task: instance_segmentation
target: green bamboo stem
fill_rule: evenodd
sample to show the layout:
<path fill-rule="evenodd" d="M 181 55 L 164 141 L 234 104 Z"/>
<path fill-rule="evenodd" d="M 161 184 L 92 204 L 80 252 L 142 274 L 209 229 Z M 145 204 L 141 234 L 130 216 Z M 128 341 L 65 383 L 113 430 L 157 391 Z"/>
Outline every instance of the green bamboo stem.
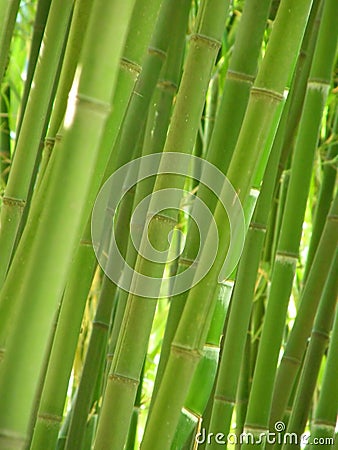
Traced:
<path fill-rule="evenodd" d="M 180 421 L 176 431 L 173 443 L 174 448 L 181 448 L 188 438 L 197 423 L 202 420 L 202 416 L 208 402 L 216 375 L 220 351 L 220 344 L 221 336 L 233 288 L 233 282 L 230 281 L 225 283 L 219 291 L 215 310 L 206 341 L 202 351 L 202 355 L 196 370 L 185 401 L 184 406 L 181 411 Z"/>
<path fill-rule="evenodd" d="M 83 37 L 87 28 L 93 0 L 80 0 L 75 3 L 65 52 L 60 77 L 57 88 L 47 135 L 45 138 L 44 145 L 37 183 L 36 192 L 38 189 L 46 169 L 55 141 L 57 133 L 59 130 L 66 111 L 68 96 L 73 82 L 83 43 Z"/>
<path fill-rule="evenodd" d="M 251 351 L 251 339 L 248 333 L 242 361 L 239 381 L 238 384 L 236 396 L 236 428 L 235 432 L 237 437 L 237 441 L 234 449 L 240 449 L 241 446 L 240 441 L 240 437 L 243 432 L 244 428 L 245 421 L 252 377 L 251 374 L 251 359 L 250 355 Z"/>
<path fill-rule="evenodd" d="M 312 330 L 309 344 L 300 378 L 287 429 L 288 433 L 296 433 L 297 436 L 301 436 L 305 428 L 310 409 L 311 404 L 322 359 L 328 343 L 335 309 L 338 285 L 338 281 L 336 276 L 338 261 L 338 255 L 336 251 L 336 257 L 332 264 L 318 310 Z M 290 449 L 291 445 L 284 445 L 284 450 Z"/>
<path fill-rule="evenodd" d="M 207 151 L 214 128 L 215 122 L 218 103 L 219 93 L 219 74 L 217 71 L 210 81 L 205 110 L 205 116 L 204 120 L 205 124 L 204 129 L 203 150 L 202 154 L 207 155 Z M 199 154 L 195 156 L 200 156 Z"/>
<path fill-rule="evenodd" d="M 52 348 L 50 354 L 48 368 L 46 374 L 31 445 L 30 449 L 54 449 L 63 415 L 64 405 L 76 347 L 80 331 L 85 304 L 90 287 L 96 260 L 90 241 L 90 228 L 85 231 L 87 236 L 86 241 L 82 241 L 75 259 L 81 263 L 73 264 L 63 298 L 60 314 Z"/>
<path fill-rule="evenodd" d="M 75 402 L 72 409 L 72 413 L 65 448 L 73 449 L 75 444 L 81 446 L 84 436 L 84 431 L 90 410 L 93 404 L 95 391 L 100 375 L 104 370 L 105 360 L 104 356 L 107 349 L 107 342 L 112 319 L 112 316 L 116 302 L 115 293 L 115 287 L 108 277 L 104 277 L 94 319 L 92 323 L 92 330 L 85 359 Z M 125 228 L 127 223 L 129 223 L 129 218 L 119 216 L 118 225 Z M 132 193 L 126 195 L 127 201 L 131 207 L 133 199 Z M 124 255 L 125 249 L 121 248 L 122 255 Z M 129 216 L 131 212 L 129 209 Z"/>
<path fill-rule="evenodd" d="M 313 155 L 316 147 L 321 117 L 326 97 L 328 79 L 330 79 L 336 42 L 336 37 L 326 31 L 332 28 L 330 21 L 335 12 L 333 3 L 326 2 L 323 19 L 320 27 L 318 39 L 310 75 L 310 79 L 294 155 L 290 180 L 277 251 L 272 276 L 270 293 L 263 328 L 246 419 L 246 431 L 258 435 L 269 427 L 269 417 L 272 400 L 273 387 L 277 366 L 278 356 L 284 330 L 285 318 L 298 256 L 298 250 L 310 180 L 313 161 Z M 312 80 L 325 79 L 324 86 Z M 245 443 L 244 448 L 251 445 Z"/>
<path fill-rule="evenodd" d="M 335 257 L 336 252 L 336 248 L 332 243 L 337 241 L 338 237 L 338 229 L 336 221 L 338 210 L 338 201 L 336 198 L 327 217 L 326 222 L 320 242 L 307 281 L 301 294 L 300 303 L 296 319 L 288 339 L 284 353 L 278 369 L 274 387 L 273 397 L 270 416 L 270 424 L 274 424 L 278 420 L 282 418 L 298 371 L 300 367 L 308 338 L 311 332 L 312 324 L 322 293 L 331 264 Z"/>
<path fill-rule="evenodd" d="M 135 400 L 135 403 L 132 416 L 126 444 L 126 450 L 134 450 L 137 440 L 137 428 L 140 411 L 140 409 L 142 402 L 142 390 L 144 375 L 144 365 L 141 373 L 140 382 Z"/>
<path fill-rule="evenodd" d="M 184 422 L 184 430 L 178 426 L 174 442 L 178 442 L 179 437 L 182 444 L 187 438 L 188 432 L 192 432 L 195 419 L 201 420 L 205 408 L 214 384 L 220 349 L 220 342 L 228 307 L 233 289 L 235 274 L 234 272 L 223 285 L 219 285 L 216 290 L 216 296 L 217 300 L 206 342 L 203 348 L 202 354 L 191 383 L 181 416 L 187 411 L 190 413 L 186 415 Z M 257 197 L 256 195 L 252 193 L 246 206 L 245 210 L 246 221 L 250 222 Z M 243 299 L 244 295 L 242 291 L 240 295 L 240 299 L 243 316 Z M 245 272 L 247 272 L 247 267 L 252 267 L 252 262 L 244 264 Z M 255 269 L 252 276 L 256 276 Z M 205 387 L 201 390 L 201 383 Z M 238 380 L 239 373 L 235 375 Z M 276 160 L 275 166 L 278 165 Z M 243 333 L 245 336 L 246 329 Z M 253 201 L 251 197 L 255 197 Z M 228 322 L 226 328 L 228 330 Z"/>
<path fill-rule="evenodd" d="M 0 246 L 1 250 L 0 263 L 0 287 L 3 284 L 10 262 L 12 252 L 26 199 L 29 191 L 30 183 L 45 121 L 45 116 L 53 89 L 57 67 L 62 51 L 65 35 L 68 25 L 73 3 L 71 0 L 64 1 L 60 0 L 53 0 L 46 28 L 45 38 L 43 42 L 44 50 L 38 62 L 34 77 L 34 84 L 39 87 L 32 90 L 27 105 L 25 117 L 17 143 L 16 150 L 4 196 L 0 216 Z M 32 126 L 32 118 L 34 118 L 34 123 Z M 28 147 L 30 151 L 26 152 Z"/>
<path fill-rule="evenodd" d="M 129 161 L 131 158 L 132 151 L 126 152 L 125 148 L 130 148 L 129 146 L 124 148 L 122 153 L 118 151 L 119 145 L 117 138 L 122 133 L 121 126 L 125 112 L 137 79 L 142 69 L 149 45 L 163 0 L 138 0 L 135 5 L 132 17 L 129 31 L 123 55 L 120 62 L 120 70 L 117 84 L 117 88 L 114 94 L 113 104 L 116 105 L 111 114 L 108 120 L 106 130 L 106 137 L 104 141 L 104 147 L 114 148 L 108 163 L 103 182 L 118 168 Z M 134 148 L 135 142 L 130 140 L 127 144 Z"/>
<path fill-rule="evenodd" d="M 97 372 L 97 365 L 94 363 L 97 358 L 104 350 L 111 319 L 116 287 L 107 277 L 104 280 L 97 311 L 94 321 L 92 335 L 90 341 L 77 401 L 75 405 L 67 445 L 71 447 L 81 439 L 81 431 L 85 422 L 91 402 L 92 394 L 92 387 L 94 386 Z M 124 164 L 128 155 L 123 149 L 130 147 L 130 153 L 133 149 L 130 140 L 131 135 L 135 140 L 135 132 L 137 135 L 139 126 L 134 120 L 135 116 L 143 116 L 149 102 L 151 93 L 156 79 L 156 55 L 149 55 L 148 60 L 146 59 L 144 63 L 144 68 L 136 85 L 134 94 L 131 100 L 127 114 L 127 119 L 124 123 L 121 135 L 119 139 L 116 152 L 120 148 L 119 156 L 117 159 L 118 166 Z M 134 198 L 127 193 L 128 203 L 122 202 L 119 215 L 117 228 L 116 232 L 119 237 L 119 241 L 127 241 L 122 237 L 127 235 L 128 229 L 125 224 L 129 223 L 129 218 L 124 217 L 126 214 L 130 216 L 130 202 Z M 162 37 L 165 33 L 159 29 L 160 33 L 155 34 L 152 44 L 152 48 L 156 48 L 160 47 L 164 51 L 165 47 L 161 42 Z M 165 8 L 162 13 L 162 17 L 167 15 Z M 137 98 L 141 97 L 143 101 L 141 104 Z M 107 169 L 106 174 L 112 169 Z"/>
<path fill-rule="evenodd" d="M 10 94 L 11 90 L 7 83 L 2 89 L 0 93 L 0 190 L 4 189 L 7 182 L 10 168 L 11 147 L 10 136 L 10 125 L 9 121 L 10 101 Z"/>
<path fill-rule="evenodd" d="M 134 155 L 149 107 L 153 92 L 156 86 L 160 72 L 166 57 L 170 36 L 170 22 L 175 10 L 174 6 L 167 1 L 165 1 L 162 6 L 158 21 L 157 27 L 151 40 L 147 55 L 144 61 L 141 75 L 138 79 L 129 103 L 127 112 L 123 122 L 123 126 L 120 131 L 119 137 L 113 150 L 112 157 L 108 164 L 106 174 L 110 173 L 111 167 L 117 155 L 119 155 L 118 167 L 124 165 L 128 160 L 125 155 L 130 155 L 129 160 Z M 103 230 L 109 229 L 108 223 L 111 217 L 107 214 Z M 127 228 L 123 234 L 127 235 Z M 103 236 L 102 241 L 106 241 Z M 127 153 L 125 149 L 129 149 Z"/>
<path fill-rule="evenodd" d="M 16 130 L 16 136 L 20 135 L 20 131 L 29 95 L 34 74 L 39 54 L 45 28 L 51 3 L 51 0 L 39 0 L 37 6 L 30 51 L 27 72 L 24 89 L 20 105 L 20 114 L 17 125 Z"/>
<path fill-rule="evenodd" d="M 121 447 L 124 443 L 137 388 L 140 371 L 143 363 L 156 304 L 156 300 L 142 298 L 135 295 L 129 295 L 126 311 L 122 325 L 123 333 L 120 334 L 105 393 L 96 442 L 93 448 Z M 217 53 L 226 15 L 226 1 L 211 0 L 201 4 L 197 32 L 192 37 L 186 63 L 175 106 L 165 146 L 163 151 L 180 151 L 191 152 L 195 141 L 200 119 L 203 109 L 205 96 L 211 72 Z M 149 223 L 149 235 L 155 248 L 163 249 L 167 247 L 167 232 L 171 230 L 175 221 L 158 221 L 156 217 Z M 136 271 L 156 277 L 162 275 L 163 266 L 139 257 L 136 266 Z M 161 176 L 156 179 L 155 190 L 159 190 L 163 187 L 174 186 L 178 188 L 182 186 L 182 178 Z M 119 417 L 111 418 L 109 405 L 116 401 L 120 403 Z"/>
<path fill-rule="evenodd" d="M 189 11 L 189 6 L 186 2 L 185 9 L 176 22 L 176 32 L 170 45 L 168 51 L 168 56 L 163 67 L 163 79 L 161 76 L 155 91 L 148 117 L 142 153 L 143 156 L 157 152 L 163 149 L 169 123 L 173 100 L 180 80 L 187 22 Z M 127 291 L 120 291 L 116 315 L 111 335 L 109 352 L 107 356 L 110 361 L 113 356 L 125 308 L 128 295 Z M 153 191 L 154 180 L 151 178 L 137 185 L 134 202 L 135 207 L 149 194 Z M 130 267 L 134 267 L 137 256 L 134 246 L 129 240 L 126 258 L 126 262 Z"/>
<path fill-rule="evenodd" d="M 45 348 L 44 339 L 50 329 L 57 304 L 65 284 L 68 269 L 81 234 L 81 217 L 83 210 L 92 206 L 86 204 L 90 184 L 100 145 L 100 139 L 103 133 L 115 84 L 119 60 L 134 2 L 130 1 L 119 4 L 97 0 L 94 4 L 81 58 L 82 70 L 79 80 L 77 99 L 73 115 L 69 109 L 66 115 L 64 139 L 60 146 L 53 170 L 46 187 L 44 208 L 37 227 L 33 210 L 16 253 L 2 293 L 2 301 L 8 301 L 7 295 L 11 293 L 18 297 L 18 310 L 8 338 L 8 348 L 2 366 L 0 382 L 0 392 L 3 408 L 0 414 L 0 443 L 5 448 L 22 448 L 25 442 L 28 422 L 36 387 L 36 372 L 40 371 Z M 103 30 L 99 42 L 96 38 L 98 26 Z M 76 177 L 68 176 L 77 173 Z M 63 191 L 61 196 L 60 185 Z"/>
<path fill-rule="evenodd" d="M 334 165 L 329 163 L 329 161 L 333 160 L 337 157 L 338 151 L 338 143 L 336 142 L 330 146 L 325 156 L 323 172 L 323 178 L 320 189 L 313 221 L 313 228 L 303 277 L 304 283 L 307 279 L 318 244 L 325 222 L 325 218 L 328 212 L 330 205 L 335 185 L 336 177 L 336 171 Z M 338 113 L 337 111 L 332 132 L 334 137 L 338 135 Z"/>
<path fill-rule="evenodd" d="M 258 55 L 260 50 L 264 30 L 269 9 L 270 1 L 247 2 L 239 25 L 233 55 L 230 61 L 222 97 L 207 154 L 207 160 L 226 173 L 238 136 L 243 119 L 249 96 L 250 88 L 256 75 Z M 161 357 L 154 387 L 153 400 L 155 398 L 166 364 L 170 351 L 170 347 L 182 313 L 188 292 L 175 296 L 172 300 L 161 352 Z M 194 261 L 198 245 L 198 231 L 189 230 L 183 254 L 179 261 L 178 272 L 185 270 L 190 261 Z M 205 201 L 211 211 L 215 208 L 217 199 L 201 184 L 197 192 L 198 197 Z"/>
<path fill-rule="evenodd" d="M 18 13 L 20 2 L 20 0 L 1 0 L 0 5 L 0 56 L 0 86 L 7 67 L 8 61 L 8 55 L 11 41 L 15 25 L 17 13 Z"/>
<path fill-rule="evenodd" d="M 287 82 L 294 69 L 295 58 L 298 53 L 312 2 L 291 2 L 287 0 L 281 4 L 265 55 L 252 90 L 242 127 L 227 175 L 242 201 L 248 197 L 256 165 L 260 158 L 263 148 L 271 133 L 271 126 L 274 122 L 278 106 L 283 100 L 283 93 Z M 142 449 L 155 448 L 167 448 L 170 444 L 184 399 L 198 361 L 210 322 L 214 305 L 210 303 L 223 261 L 229 245 L 229 236 L 222 208 L 219 204 L 214 215 L 217 224 L 221 226 L 222 232 L 219 236 L 219 250 L 213 266 L 206 276 L 195 286 L 191 289 L 177 330 L 164 376 L 147 427 Z M 178 377 L 180 381 L 178 387 L 175 382 Z M 281 36 L 283 36 L 283 48 L 281 48 Z M 161 417 L 160 421 L 155 418 Z M 205 247 L 207 248 L 208 238 Z"/>
<path fill-rule="evenodd" d="M 173 5 L 166 1 L 159 17 L 159 22 L 151 43 L 151 50 L 145 59 L 143 69 L 137 82 L 129 106 L 117 146 L 123 158 L 127 155 L 122 149 L 129 148 L 131 153 L 135 146 L 135 137 L 139 133 L 140 123 L 135 118 L 144 116 L 151 100 L 151 95 L 156 83 L 163 60 L 160 54 L 165 55 L 170 35 L 168 27 L 171 24 L 167 14 L 174 14 Z M 95 317 L 93 331 L 86 360 L 82 384 L 86 385 L 86 389 L 81 387 L 75 406 L 66 447 L 73 448 L 75 442 L 79 443 L 83 422 L 86 418 L 91 401 L 91 388 L 97 369 L 93 357 L 104 351 L 107 334 L 111 321 L 112 309 L 116 286 L 111 283 L 109 279 L 105 279 L 105 285 L 110 287 L 108 295 L 105 288 L 103 288 L 100 297 L 97 312 Z M 119 229 L 115 231 L 125 245 L 127 237 L 129 218 L 122 218 L 126 214 L 130 216 L 130 207 L 133 196 L 127 196 L 129 201 L 121 204 L 118 222 Z M 114 337 L 110 340 L 114 343 Z M 168 22 L 163 24 L 164 20 Z"/>
<path fill-rule="evenodd" d="M 332 332 L 324 375 L 318 402 L 311 424 L 311 431 L 310 438 L 312 443 L 309 448 L 312 450 L 318 445 L 318 440 L 324 439 L 322 446 L 325 449 L 331 449 L 334 442 L 335 430 L 338 407 L 338 386 L 337 382 L 338 372 L 338 361 L 337 357 L 338 347 L 338 309 L 336 309 L 335 319 Z M 332 438 L 329 440 L 325 439 Z"/>

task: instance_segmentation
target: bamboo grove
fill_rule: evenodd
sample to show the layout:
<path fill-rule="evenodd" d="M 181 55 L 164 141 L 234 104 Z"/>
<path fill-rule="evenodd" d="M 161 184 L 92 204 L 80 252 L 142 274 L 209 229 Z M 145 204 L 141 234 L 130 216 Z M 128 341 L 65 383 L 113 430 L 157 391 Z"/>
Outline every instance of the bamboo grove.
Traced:
<path fill-rule="evenodd" d="M 337 0 L 0 0 L 0 450 L 209 450 L 217 448 L 283 450 L 322 447 L 328 450 L 338 449 L 338 346 L 337 269 L 338 207 L 336 176 L 338 147 Z"/>

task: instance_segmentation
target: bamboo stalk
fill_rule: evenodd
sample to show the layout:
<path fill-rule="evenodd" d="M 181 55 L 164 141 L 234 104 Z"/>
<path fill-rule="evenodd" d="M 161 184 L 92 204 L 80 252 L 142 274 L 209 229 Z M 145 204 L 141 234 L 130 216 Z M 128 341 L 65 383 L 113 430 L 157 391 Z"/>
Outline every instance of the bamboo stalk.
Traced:
<path fill-rule="evenodd" d="M 324 80 L 330 79 L 336 38 L 326 31 L 331 27 L 330 22 L 336 5 L 326 1 L 325 7 L 310 75 L 309 92 L 306 98 L 293 159 L 291 175 L 276 256 L 272 276 L 270 293 L 262 333 L 247 414 L 245 432 L 251 432 L 255 436 L 268 429 L 274 382 L 277 365 L 278 356 L 284 330 L 285 318 L 298 256 L 298 250 L 310 180 L 313 161 L 313 156 L 316 146 L 321 117 L 326 96 L 327 88 L 318 89 L 315 81 L 313 84 L 311 80 L 324 77 Z M 251 445 L 245 443 L 244 448 Z M 327 54 L 327 59 L 322 56 Z"/>
<path fill-rule="evenodd" d="M 20 106 L 20 114 L 17 125 L 16 130 L 16 135 L 19 135 L 27 103 L 36 66 L 39 54 L 45 28 L 51 3 L 51 0 L 39 0 L 37 6 L 36 14 L 34 23 L 34 27 L 28 65 L 27 72 L 24 89 Z"/>
<path fill-rule="evenodd" d="M 39 170 L 39 175 L 36 184 L 35 192 L 37 191 L 45 172 L 56 138 L 66 111 L 68 96 L 73 82 L 83 43 L 83 37 L 87 28 L 93 0 L 80 0 L 75 3 L 64 58 L 62 64 L 62 68 L 58 85 L 47 135 L 44 141 L 44 148 L 42 154 L 42 159 Z"/>
<path fill-rule="evenodd" d="M 57 424 L 61 418 L 65 399 L 68 381 L 70 374 L 85 303 L 94 271 L 96 260 L 90 242 L 90 221 L 85 231 L 75 259 L 65 293 L 53 349 L 51 354 L 49 368 L 46 375 L 46 382 L 41 401 L 34 445 L 47 448 L 47 438 L 51 444 L 55 438 L 55 433 L 58 428 Z M 91 3 L 91 2 L 78 2 L 75 9 L 74 16 L 78 19 L 71 33 L 64 64 L 70 59 L 75 71 L 76 55 L 79 51 L 79 36 L 82 44 L 82 36 L 87 24 Z M 136 15 L 136 6 L 130 26 L 135 33 L 139 28 L 144 30 L 143 39 L 138 39 L 137 46 L 137 51 L 133 49 L 134 53 L 126 55 L 140 61 L 146 45 L 145 40 L 149 34 L 143 25 L 153 18 L 157 2 L 148 3 L 149 14 L 139 16 L 139 11 L 144 12 L 145 2 L 137 2 L 138 10 Z M 63 116 L 63 102 L 64 94 L 68 92 L 68 81 L 72 76 L 72 68 L 67 67 L 65 77 L 60 82 L 59 90 L 61 95 L 57 99 L 49 131 L 49 139 L 54 136 L 59 126 L 60 121 Z M 46 421 L 45 417 L 56 418 L 56 427 L 50 427 L 50 420 Z M 78 285 L 78 276 L 81 272 L 82 290 Z M 129 36 L 126 45 L 132 47 L 133 41 Z M 71 335 L 64 331 L 71 327 Z M 67 353 L 64 352 L 65 342 L 67 342 Z M 117 119 L 116 112 L 113 118 Z M 153 13 L 149 5 L 153 7 Z"/>
<path fill-rule="evenodd" d="M 334 160 L 338 154 L 338 142 L 331 144 L 325 156 L 323 172 L 323 180 L 320 189 L 313 221 L 313 227 L 310 244 L 306 261 L 306 265 L 304 271 L 303 279 L 305 283 L 309 273 L 318 244 L 325 222 L 325 218 L 329 210 L 335 185 L 336 177 L 336 171 L 334 165 L 329 163 Z M 336 114 L 332 131 L 333 137 L 338 135 L 338 111 Z"/>
<path fill-rule="evenodd" d="M 283 100 L 283 94 L 287 81 L 294 69 L 295 58 L 298 52 L 312 2 L 290 2 L 288 0 L 283 2 L 279 10 L 266 53 L 252 90 L 243 124 L 227 174 L 229 179 L 243 202 L 248 196 L 256 164 L 259 160 L 265 144 L 268 139 L 278 106 Z M 213 266 L 206 276 L 190 290 L 183 314 L 177 330 L 168 362 L 143 442 L 142 449 L 155 448 L 168 448 L 170 444 L 183 402 L 197 364 L 213 312 L 213 305 L 209 303 L 219 276 L 219 271 L 224 261 L 224 257 L 229 245 L 229 236 L 221 206 L 217 205 L 214 216 L 217 224 L 222 224 L 218 252 Z M 280 48 L 280 38 L 282 34 L 286 47 Z M 181 381 L 178 387 L 175 382 L 178 376 Z M 285 31 L 290 27 L 290 35 Z M 156 418 L 161 416 L 160 424 Z M 204 249 L 209 244 L 207 239 Z"/>
<path fill-rule="evenodd" d="M 246 3 L 239 26 L 232 56 L 230 60 L 222 97 L 207 154 L 207 160 L 226 173 L 238 136 L 247 104 L 249 94 L 257 69 L 257 61 L 270 4 L 270 1 L 254 1 Z M 170 351 L 170 346 L 176 330 L 182 313 L 188 292 L 185 292 L 172 298 L 166 329 L 161 352 L 161 357 L 155 383 L 152 403 L 155 399 L 157 391 L 163 374 Z M 184 250 L 179 262 L 178 272 L 185 270 L 187 265 L 196 258 L 199 244 L 198 231 L 192 227 L 188 232 Z M 217 200 L 206 187 L 200 184 L 196 195 L 209 206 L 209 210 L 214 211 Z"/>
<path fill-rule="evenodd" d="M 297 313 L 297 317 L 290 334 L 279 366 L 275 382 L 270 417 L 270 423 L 273 424 L 282 418 L 298 371 L 300 367 L 308 338 L 310 334 L 314 317 L 318 306 L 331 264 L 335 257 L 336 252 L 336 248 L 332 243 L 337 241 L 338 237 L 338 229 L 336 221 L 336 217 L 338 212 L 338 201 L 336 198 L 328 215 L 321 239 L 308 278 L 301 295 L 299 308 Z M 283 392 L 282 399 L 280 393 Z"/>
<path fill-rule="evenodd" d="M 2 89 L 0 93 L 0 159 L 0 188 L 3 189 L 7 183 L 10 166 L 11 149 L 10 134 L 9 112 L 10 100 L 10 94 L 11 90 L 7 83 Z"/>
<path fill-rule="evenodd" d="M 97 440 L 93 448 L 97 449 L 109 445 L 113 447 L 119 447 L 123 445 L 128 427 L 138 383 L 139 374 L 143 363 L 156 304 L 155 299 L 147 299 L 134 295 L 130 295 L 122 325 L 123 334 L 120 334 L 105 393 L 101 417 L 99 422 Z M 212 0 L 202 3 L 198 20 L 198 27 L 191 40 L 186 63 L 175 106 L 165 146 L 164 152 L 191 151 L 194 144 L 204 104 L 205 95 L 213 66 L 219 46 L 218 42 L 223 29 L 226 12 L 226 1 Z M 152 244 L 161 249 L 166 248 L 167 238 L 167 231 L 172 229 L 173 221 L 164 221 L 156 220 L 156 215 L 149 225 L 149 235 L 155 238 Z M 140 257 L 135 267 L 136 271 L 156 277 L 163 274 L 163 265 L 154 263 Z M 181 187 L 183 178 L 162 176 L 157 179 L 154 191 L 170 186 Z M 109 404 L 119 401 L 120 409 L 120 416 L 111 421 L 109 409 Z M 133 347 L 133 354 L 129 351 Z M 142 325 L 139 323 L 142 317 Z"/>
<path fill-rule="evenodd" d="M 45 116 L 50 100 L 58 64 L 63 47 L 64 39 L 73 5 L 72 0 L 54 0 L 52 4 L 46 27 L 45 38 L 43 42 L 44 50 L 38 63 L 34 77 L 34 84 L 40 88 L 32 90 L 28 102 L 24 121 L 22 125 L 16 148 L 15 156 L 12 165 L 8 181 L 3 199 L 3 203 L 0 214 L 0 286 L 2 286 L 9 266 L 16 237 L 26 199 L 28 194 L 36 157 L 41 139 L 41 135 L 45 122 Z M 34 118 L 34 126 L 32 126 L 32 118 Z M 31 149 L 28 153 L 27 148 Z"/>
<path fill-rule="evenodd" d="M 56 307 L 65 284 L 67 272 L 77 243 L 81 234 L 81 213 L 88 206 L 86 202 L 92 176 L 100 145 L 100 139 L 103 133 L 116 80 L 118 64 L 134 2 L 130 1 L 119 4 L 97 0 L 94 4 L 81 59 L 82 71 L 79 77 L 77 100 L 75 105 L 70 102 L 65 122 L 65 136 L 60 146 L 51 177 L 49 177 L 43 213 L 39 216 L 39 226 L 35 226 L 33 212 L 26 227 L 13 261 L 2 295 L 2 300 L 8 301 L 7 294 L 10 289 L 18 299 L 19 310 L 16 315 L 8 340 L 8 348 L 2 366 L 0 382 L 0 392 L 3 408 L 0 414 L 0 443 L 6 448 L 22 448 L 25 442 L 28 422 L 36 387 L 36 373 L 40 370 L 45 348 L 44 337 L 48 334 Z M 100 41 L 95 38 L 99 26 L 103 29 Z M 68 173 L 78 173 L 76 177 L 67 177 Z M 60 196 L 60 186 L 64 188 Z M 83 134 L 84 128 L 89 133 Z M 16 281 L 19 275 L 20 284 Z"/>
<path fill-rule="evenodd" d="M 337 382 L 338 372 L 338 361 L 337 357 L 338 347 L 338 309 L 336 309 L 335 319 L 332 332 L 324 375 L 318 402 L 311 424 L 311 442 L 310 449 L 313 450 L 320 440 L 325 439 L 322 443 L 323 448 L 327 449 L 331 449 L 334 442 L 335 430 L 338 407 L 338 386 Z"/>
<path fill-rule="evenodd" d="M 0 86 L 2 83 L 3 77 L 5 73 L 7 67 L 8 61 L 8 55 L 13 32 L 14 30 L 16 18 L 19 8 L 20 0 L 1 0 L 0 5 L 0 56 L 1 54 L 0 63 Z"/>
<path fill-rule="evenodd" d="M 320 367 L 324 353 L 328 343 L 336 305 L 338 282 L 336 275 L 338 260 L 338 255 L 336 251 L 336 256 L 332 264 L 318 310 L 312 330 L 309 344 L 299 382 L 295 398 L 287 428 L 287 432 L 295 433 L 299 438 L 304 430 L 306 425 Z M 290 449 L 291 444 L 283 446 L 285 450 Z"/>

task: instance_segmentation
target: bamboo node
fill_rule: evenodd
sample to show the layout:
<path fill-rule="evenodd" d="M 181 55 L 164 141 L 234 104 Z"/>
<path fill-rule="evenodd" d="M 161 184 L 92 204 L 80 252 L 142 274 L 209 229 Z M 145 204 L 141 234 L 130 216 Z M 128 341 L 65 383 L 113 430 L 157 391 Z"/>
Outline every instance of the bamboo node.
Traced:
<path fill-rule="evenodd" d="M 319 419 L 314 419 L 312 422 L 312 426 L 321 427 L 319 428 L 324 429 L 330 432 L 335 429 L 336 423 L 336 422 L 327 421 Z"/>
<path fill-rule="evenodd" d="M 283 101 L 284 97 L 284 95 L 276 91 L 265 88 L 254 86 L 251 89 L 251 94 L 253 95 L 265 97 L 268 97 L 275 101 L 279 102 Z"/>
<path fill-rule="evenodd" d="M 264 231 L 262 232 L 266 233 L 267 228 L 265 224 L 260 223 L 252 221 L 251 222 L 249 228 L 250 228 L 257 231 Z"/>
<path fill-rule="evenodd" d="M 174 225 L 174 227 L 177 223 L 177 221 L 176 219 L 171 217 L 168 215 L 158 213 L 154 214 L 149 212 L 148 217 L 152 217 L 150 218 L 155 219 L 166 223 L 170 223 Z"/>
<path fill-rule="evenodd" d="M 329 214 L 328 216 L 328 220 L 334 222 L 338 220 L 338 215 L 334 214 Z"/>
<path fill-rule="evenodd" d="M 195 261 L 195 260 L 187 258 L 181 257 L 179 260 L 179 264 L 185 266 L 190 267 Z"/>
<path fill-rule="evenodd" d="M 224 395 L 215 395 L 214 398 L 217 401 L 231 405 L 235 406 L 236 402 L 236 399 L 228 397 Z"/>
<path fill-rule="evenodd" d="M 141 66 L 138 64 L 124 57 L 122 57 L 120 61 L 120 64 L 122 68 L 134 73 L 137 75 L 139 75 L 141 71 Z"/>
<path fill-rule="evenodd" d="M 13 445 L 13 441 L 14 442 L 21 448 L 25 448 L 27 444 L 27 440 L 26 436 L 19 433 L 14 432 L 11 430 L 4 429 L 0 429 L 0 444 L 11 447 L 9 446 Z M 19 448 L 14 446 L 13 446 L 13 448 Z"/>
<path fill-rule="evenodd" d="M 183 355 L 188 358 L 192 360 L 199 360 L 201 356 L 200 352 L 198 350 L 185 347 L 179 344 L 176 344 L 172 343 L 171 345 L 171 349 L 173 353 L 180 355 Z"/>
<path fill-rule="evenodd" d="M 300 366 L 302 361 L 299 358 L 290 356 L 288 355 L 283 355 L 282 359 L 286 361 L 288 361 L 294 365 L 299 366 Z"/>
<path fill-rule="evenodd" d="M 76 102 L 86 108 L 94 111 L 105 116 L 111 111 L 111 107 L 109 103 L 100 100 L 83 94 L 77 94 L 76 97 Z"/>
<path fill-rule="evenodd" d="M 26 203 L 25 200 L 13 198 L 12 197 L 4 196 L 2 200 L 4 205 L 13 206 L 17 206 L 20 208 L 24 208 Z"/>
<path fill-rule="evenodd" d="M 255 78 L 254 76 L 246 73 L 237 71 L 230 69 L 229 68 L 226 74 L 226 78 L 245 82 L 250 84 L 250 85 L 254 83 Z"/>
<path fill-rule="evenodd" d="M 257 424 L 253 424 L 249 423 L 244 426 L 244 433 L 255 435 L 255 434 L 268 433 L 269 429 L 265 427 Z"/>
<path fill-rule="evenodd" d="M 48 413 L 40 413 L 39 415 L 38 413 L 38 418 L 45 422 L 52 424 L 61 423 L 63 419 L 62 416 Z"/>
<path fill-rule="evenodd" d="M 190 40 L 199 42 L 203 44 L 212 49 L 217 49 L 217 50 L 221 47 L 222 43 L 219 41 L 215 39 L 205 35 L 199 33 L 195 33 L 190 36 Z"/>
<path fill-rule="evenodd" d="M 277 252 L 276 255 L 275 259 L 282 264 L 288 264 L 294 266 L 296 266 L 298 259 L 298 255 L 290 252 L 291 253 L 285 252 Z"/>
<path fill-rule="evenodd" d="M 166 52 L 160 49 L 153 47 L 149 46 L 148 49 L 148 53 L 151 55 L 157 56 L 164 60 L 166 59 Z"/>
<path fill-rule="evenodd" d="M 87 239 L 83 239 L 80 241 L 80 245 L 85 246 L 92 247 L 92 241 Z"/>
<path fill-rule="evenodd" d="M 105 330 L 109 329 L 109 325 L 106 323 L 98 320 L 94 320 L 92 323 L 93 327 L 99 328 Z"/>
<path fill-rule="evenodd" d="M 177 84 L 169 80 L 160 80 L 157 84 L 158 87 L 165 91 L 176 93 L 176 92 L 178 88 Z"/>
<path fill-rule="evenodd" d="M 54 137 L 46 137 L 44 140 L 45 145 L 50 147 L 54 147 L 55 141 L 56 143 L 56 138 Z"/>
<path fill-rule="evenodd" d="M 323 92 L 325 95 L 328 91 L 330 87 L 330 83 L 328 80 L 319 78 L 311 78 L 308 82 L 308 88 L 315 90 L 323 91 Z"/>
<path fill-rule="evenodd" d="M 139 381 L 138 379 L 134 379 L 130 377 L 119 374 L 113 373 L 111 374 L 109 374 L 108 379 L 112 381 L 117 380 L 115 381 L 121 382 L 125 384 L 130 384 L 138 387 Z"/>
<path fill-rule="evenodd" d="M 325 341 L 329 340 L 330 336 L 330 334 L 328 332 L 316 329 L 313 329 L 311 333 L 312 336 L 315 336 L 324 340 Z"/>

